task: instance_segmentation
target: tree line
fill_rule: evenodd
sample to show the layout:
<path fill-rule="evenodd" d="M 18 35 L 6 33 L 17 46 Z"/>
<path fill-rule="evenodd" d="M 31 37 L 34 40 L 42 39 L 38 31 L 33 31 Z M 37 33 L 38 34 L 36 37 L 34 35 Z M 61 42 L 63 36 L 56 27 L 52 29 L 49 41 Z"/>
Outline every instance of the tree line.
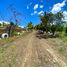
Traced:
<path fill-rule="evenodd" d="M 63 12 L 59 12 L 56 14 L 54 14 L 50 12 L 44 12 L 44 14 L 39 16 L 41 21 L 40 24 L 39 24 L 35 26 L 33 26 L 32 22 L 28 23 L 28 29 L 32 30 L 34 27 L 34 29 L 43 31 L 43 34 L 45 31 L 47 35 L 48 32 L 52 33 L 52 34 L 54 37 L 56 32 L 61 32 L 65 31 L 66 34 L 67 32 L 67 26 L 63 25 L 67 23 L 62 20 L 63 18 L 64 20 Z"/>

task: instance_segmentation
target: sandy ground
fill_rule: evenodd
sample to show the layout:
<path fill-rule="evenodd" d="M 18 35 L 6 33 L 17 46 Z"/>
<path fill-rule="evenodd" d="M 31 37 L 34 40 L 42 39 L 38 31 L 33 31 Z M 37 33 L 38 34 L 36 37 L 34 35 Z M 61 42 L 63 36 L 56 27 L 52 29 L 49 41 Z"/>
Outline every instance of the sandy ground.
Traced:
<path fill-rule="evenodd" d="M 36 32 L 33 32 L 29 34 L 23 38 L 20 38 L 18 39 L 14 42 L 10 43 L 10 45 L 4 47 L 4 49 L 2 53 L 1 55 L 0 53 L 0 60 L 1 58 L 0 63 L 0 67 L 67 67 L 67 65 L 64 61 L 64 60 L 61 59 L 59 54 L 52 48 L 50 43 L 48 44 L 45 39 L 40 39 L 37 37 L 36 36 Z"/>

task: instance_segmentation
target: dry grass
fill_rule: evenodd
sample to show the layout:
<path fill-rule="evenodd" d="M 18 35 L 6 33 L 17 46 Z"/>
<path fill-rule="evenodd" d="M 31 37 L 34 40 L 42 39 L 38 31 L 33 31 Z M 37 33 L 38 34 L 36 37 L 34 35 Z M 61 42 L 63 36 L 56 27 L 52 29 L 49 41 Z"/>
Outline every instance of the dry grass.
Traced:
<path fill-rule="evenodd" d="M 28 32 L 24 32 L 26 33 L 21 34 L 23 35 L 15 36 L 3 39 L 0 39 L 0 47 L 6 45 L 4 44 L 10 43 L 18 39 L 19 38 L 26 36 L 26 35 L 30 33 Z"/>
<path fill-rule="evenodd" d="M 4 39 L 0 40 L 0 67 L 16 67 L 17 63 L 18 63 L 19 66 L 20 64 L 20 60 L 21 62 L 20 57 L 22 56 L 21 53 L 23 51 L 21 51 L 23 47 L 20 47 L 23 45 L 19 46 L 21 44 L 16 45 L 18 44 L 16 43 L 18 39 L 19 40 L 18 43 L 20 40 L 21 39 L 25 36 L 29 34 L 30 33 L 26 32 L 22 35 L 17 37 L 16 36 L 8 38 L 9 39 Z M 21 40 L 21 42 L 22 42 L 22 41 Z M 20 53 L 20 54 L 19 55 L 19 53 Z"/>
<path fill-rule="evenodd" d="M 49 38 L 48 40 L 47 38 L 47 43 L 49 43 L 52 48 L 59 54 L 62 59 L 65 59 L 66 64 L 67 63 L 66 59 L 67 61 L 67 42 L 62 39 L 56 38 Z"/>

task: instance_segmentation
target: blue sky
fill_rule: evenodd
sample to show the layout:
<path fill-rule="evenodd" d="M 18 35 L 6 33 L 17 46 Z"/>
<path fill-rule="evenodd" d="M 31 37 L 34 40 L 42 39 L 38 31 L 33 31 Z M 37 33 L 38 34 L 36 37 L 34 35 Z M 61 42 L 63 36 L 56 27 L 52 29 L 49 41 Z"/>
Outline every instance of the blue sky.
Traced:
<path fill-rule="evenodd" d="M 0 0 L 0 20 L 6 20 L 6 21 L 11 17 L 11 13 L 9 9 L 8 8 L 10 4 L 11 6 L 11 4 L 15 7 L 18 12 L 22 13 L 21 22 L 19 24 L 22 26 L 26 26 L 26 24 L 30 21 L 32 21 L 34 25 L 40 23 L 39 15 L 41 15 L 45 12 L 44 11 L 55 13 L 56 13 L 60 11 L 63 11 L 64 17 L 65 15 L 65 19 L 67 22 L 67 1 L 65 0 Z"/>

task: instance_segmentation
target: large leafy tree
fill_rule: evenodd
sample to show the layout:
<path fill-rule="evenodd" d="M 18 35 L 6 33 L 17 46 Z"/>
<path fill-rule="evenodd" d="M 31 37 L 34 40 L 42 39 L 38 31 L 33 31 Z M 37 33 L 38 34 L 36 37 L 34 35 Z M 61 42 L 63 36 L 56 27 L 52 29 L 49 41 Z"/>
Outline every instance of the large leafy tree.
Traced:
<path fill-rule="evenodd" d="M 40 16 L 41 22 L 43 27 L 47 34 L 48 31 L 52 31 L 53 35 L 54 35 L 54 34 L 57 29 L 57 27 L 56 27 L 59 23 L 59 26 L 62 22 L 63 14 L 62 12 L 58 12 L 57 14 L 54 14 L 50 12 L 51 13 L 47 13 L 45 12 L 43 16 Z M 50 30 L 50 28 L 51 28 L 51 29 Z"/>
<path fill-rule="evenodd" d="M 56 25 L 52 25 L 51 27 L 51 31 L 53 34 L 54 36 L 57 28 Z"/>
<path fill-rule="evenodd" d="M 36 31 L 37 30 L 40 30 L 45 31 L 45 29 L 43 28 L 45 28 L 43 24 L 41 23 L 35 26 Z"/>
<path fill-rule="evenodd" d="M 58 12 L 58 13 L 53 15 L 53 19 L 52 23 L 53 23 L 51 27 L 51 30 L 53 34 L 54 35 L 56 31 L 60 31 L 59 32 L 63 31 L 63 25 L 62 27 L 63 22 L 62 19 L 63 17 L 64 19 L 63 14 L 62 12 Z"/>
<path fill-rule="evenodd" d="M 67 35 L 67 25 L 65 28 L 65 32 Z"/>
<path fill-rule="evenodd" d="M 47 30 L 49 23 L 48 24 L 49 20 L 49 15 L 45 12 L 43 16 L 40 16 L 41 22 L 42 22 L 42 26 L 43 26 L 45 31 L 48 32 L 48 28 Z"/>
<path fill-rule="evenodd" d="M 56 24 L 61 24 L 63 22 L 62 19 L 63 17 L 64 19 L 63 12 L 59 12 L 56 14 L 54 14 L 54 20 Z"/>

